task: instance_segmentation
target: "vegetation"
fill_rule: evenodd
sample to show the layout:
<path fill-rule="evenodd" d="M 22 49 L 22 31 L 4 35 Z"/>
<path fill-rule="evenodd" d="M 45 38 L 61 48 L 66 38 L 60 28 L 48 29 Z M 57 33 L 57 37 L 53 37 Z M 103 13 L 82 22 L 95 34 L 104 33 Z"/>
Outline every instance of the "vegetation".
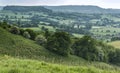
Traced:
<path fill-rule="evenodd" d="M 66 32 L 62 32 L 60 31 L 51 33 L 47 30 L 44 31 L 44 34 L 41 34 L 34 31 L 30 29 L 28 29 L 24 30 L 24 31 L 24 34 L 23 31 L 23 30 L 22 30 L 18 28 L 14 26 L 9 27 L 8 24 L 4 25 L 7 28 L 6 31 L 9 28 L 9 30 L 13 30 L 9 32 L 13 33 L 14 34 L 20 35 L 20 34 L 22 32 L 23 34 L 22 36 L 29 39 L 30 38 L 31 40 L 35 40 L 38 44 L 42 46 L 56 54 L 63 56 L 75 55 L 83 58 L 87 60 L 88 61 L 95 61 L 106 62 L 115 63 L 119 63 L 119 59 L 120 59 L 119 55 L 119 51 L 118 49 L 114 49 L 113 47 L 106 45 L 103 43 L 101 43 L 94 39 L 89 36 L 85 36 L 81 38 L 76 41 L 75 39 L 71 39 L 73 38 Z M 10 43 L 11 41 L 14 45 L 16 44 L 14 40 L 13 42 L 11 38 L 11 40 Z M 3 25 L 4 23 L 5 22 L 1 23 L 1 26 L 3 26 Z M 37 56 L 39 56 L 39 54 L 34 54 Z M 10 40 L 9 38 L 11 37 L 7 38 Z M 116 58 L 116 60 L 113 59 Z M 3 27 L 1 27 L 3 28 L 5 27 Z M 20 30 L 22 31 L 20 32 Z M 45 38 L 44 36 L 45 34 Z M 71 46 L 72 44 L 72 48 Z M 19 33 L 18 32 L 19 30 Z"/>
<path fill-rule="evenodd" d="M 68 56 L 70 53 L 71 40 L 69 34 L 65 32 L 56 32 L 48 38 L 46 48 L 56 53 L 64 56 Z"/>
<path fill-rule="evenodd" d="M 111 67 L 112 68 L 104 69 L 106 68 L 101 69 L 93 66 L 72 66 L 60 65 L 48 63 L 41 61 L 32 60 L 24 59 L 24 60 L 12 58 L 10 56 L 4 55 L 6 56 L 0 57 L 1 62 L 0 60 L 0 72 L 3 73 L 100 73 L 98 72 L 103 73 L 119 73 L 120 71 L 117 67 L 115 69 Z"/>
<path fill-rule="evenodd" d="M 1 32 L 0 39 L 0 62 L 1 66 L 0 67 L 0 72 L 5 73 L 24 73 L 22 72 L 31 73 L 35 73 L 39 72 L 44 73 L 44 72 L 49 73 L 82 73 L 80 72 L 87 73 L 98 73 L 96 72 L 105 73 L 119 73 L 120 59 L 120 49 L 116 48 L 113 47 L 102 42 L 103 41 L 95 40 L 97 39 L 109 41 L 114 41 L 119 39 L 120 32 L 118 31 L 120 26 L 119 14 L 92 14 L 74 13 L 70 13 L 54 12 L 50 10 L 43 7 L 37 6 L 31 6 L 27 7 L 21 6 L 5 6 L 1 12 L 0 10 L 0 34 Z M 78 38 L 73 36 L 76 35 L 78 36 Z M 27 60 L 29 59 L 35 59 L 33 60 Z M 60 64 L 61 65 L 56 65 L 56 64 Z M 109 18 L 113 17 L 113 19 Z M 104 27 L 103 29 L 100 27 Z M 35 60 L 39 60 L 39 62 L 37 61 Z M 17 10 L 14 12 L 12 11 Z M 95 39 L 92 38 L 97 38 Z M 15 57 L 13 58 L 10 57 Z M 46 61 L 44 62 L 41 61 Z"/>
<path fill-rule="evenodd" d="M 43 45 L 44 46 L 45 45 L 47 41 L 45 37 L 41 35 L 38 35 L 35 39 L 35 40 L 39 45 Z"/>

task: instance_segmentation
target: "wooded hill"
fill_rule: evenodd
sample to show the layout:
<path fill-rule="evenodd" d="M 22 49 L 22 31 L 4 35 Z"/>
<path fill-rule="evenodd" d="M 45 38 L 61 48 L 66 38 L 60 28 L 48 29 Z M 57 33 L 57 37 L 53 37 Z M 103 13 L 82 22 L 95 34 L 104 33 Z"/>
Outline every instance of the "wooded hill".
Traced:
<path fill-rule="evenodd" d="M 50 9 L 54 11 L 61 12 L 71 12 L 84 13 L 120 13 L 120 9 L 107 9 L 96 6 L 86 5 L 77 5 L 79 6 L 75 5 L 67 5 L 69 6 L 65 5 L 67 6 L 44 6 L 45 8 Z"/>

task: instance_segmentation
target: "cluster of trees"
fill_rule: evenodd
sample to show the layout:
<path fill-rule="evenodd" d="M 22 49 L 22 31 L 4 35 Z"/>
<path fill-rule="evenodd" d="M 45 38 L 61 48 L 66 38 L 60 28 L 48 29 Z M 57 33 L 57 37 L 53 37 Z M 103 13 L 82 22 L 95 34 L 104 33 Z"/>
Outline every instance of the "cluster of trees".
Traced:
<path fill-rule="evenodd" d="M 30 29 L 23 29 L 16 26 L 10 25 L 6 22 L 4 21 L 2 22 L 0 22 L 0 28 L 1 26 L 4 30 L 5 29 L 10 32 L 14 34 L 20 35 L 25 37 L 26 38 L 33 40 L 36 38 L 37 34 L 36 32 Z"/>
<path fill-rule="evenodd" d="M 2 22 L 4 23 L 0 23 L 0 26 L 5 29 L 10 31 L 11 33 L 24 36 L 26 38 L 36 41 L 36 43 L 55 53 L 59 55 L 64 56 L 75 55 L 83 58 L 89 61 L 98 61 L 107 62 L 116 63 L 120 63 L 120 49 L 116 49 L 113 47 L 107 45 L 94 39 L 89 36 L 85 36 L 81 38 L 76 38 L 72 37 L 69 33 L 61 31 L 53 32 L 52 33 L 47 30 L 44 31 L 44 33 L 38 33 L 30 29 L 24 29 L 26 30 L 18 28 L 17 27 L 8 25 L 6 22 Z"/>

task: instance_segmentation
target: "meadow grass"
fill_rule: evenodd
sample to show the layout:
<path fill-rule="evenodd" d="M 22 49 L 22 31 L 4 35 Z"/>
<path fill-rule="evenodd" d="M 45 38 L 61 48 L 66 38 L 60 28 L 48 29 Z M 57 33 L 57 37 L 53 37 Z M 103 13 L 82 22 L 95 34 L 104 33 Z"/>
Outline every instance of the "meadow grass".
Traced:
<path fill-rule="evenodd" d="M 107 44 L 115 47 L 115 48 L 119 48 L 120 50 L 120 41 L 112 41 L 114 42 L 110 42 Z"/>
<path fill-rule="evenodd" d="M 34 60 L 24 59 L 20 59 L 12 58 L 8 56 L 3 56 L 1 57 L 0 58 L 0 73 L 120 73 L 120 70 L 116 68 L 117 69 L 108 69 L 110 70 L 106 69 L 102 69 L 92 66 L 71 66 L 63 65 L 48 63 L 41 61 Z"/>

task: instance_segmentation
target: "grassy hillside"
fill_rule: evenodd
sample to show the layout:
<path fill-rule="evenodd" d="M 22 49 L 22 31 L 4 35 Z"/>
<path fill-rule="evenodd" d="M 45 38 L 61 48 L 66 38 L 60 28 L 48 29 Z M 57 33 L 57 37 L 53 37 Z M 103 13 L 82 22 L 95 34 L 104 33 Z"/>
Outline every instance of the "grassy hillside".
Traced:
<path fill-rule="evenodd" d="M 119 73 L 120 71 L 120 69 L 116 68 L 108 67 L 110 68 L 105 68 L 103 67 L 102 69 L 92 66 L 70 66 L 62 65 L 52 64 L 40 61 L 32 60 L 24 59 L 24 60 L 12 58 L 8 56 L 3 56 L 5 57 L 0 57 L 0 73 Z"/>
<path fill-rule="evenodd" d="M 65 57 L 54 54 L 50 52 L 44 48 L 38 45 L 33 41 L 26 39 L 21 36 L 12 34 L 1 28 L 0 29 L 0 34 L 1 32 L 0 39 L 0 73 L 82 73 L 99 73 L 119 73 L 119 67 L 111 65 L 101 62 L 89 62 L 79 57 L 71 55 L 68 56 L 70 57 Z"/>
<path fill-rule="evenodd" d="M 24 58 L 35 59 L 44 61 L 49 62 L 62 64 L 73 65 L 78 65 L 83 64 L 81 65 L 87 64 L 87 60 L 86 62 L 84 59 L 74 56 L 65 57 L 54 54 L 50 52 L 44 48 L 38 45 L 33 41 L 26 39 L 21 36 L 12 34 L 6 31 L 1 28 L 0 29 L 0 54 L 3 55 L 7 55 L 20 58 Z"/>
<path fill-rule="evenodd" d="M 120 41 L 115 41 L 108 43 L 108 44 L 115 47 L 116 48 L 120 48 Z"/>

